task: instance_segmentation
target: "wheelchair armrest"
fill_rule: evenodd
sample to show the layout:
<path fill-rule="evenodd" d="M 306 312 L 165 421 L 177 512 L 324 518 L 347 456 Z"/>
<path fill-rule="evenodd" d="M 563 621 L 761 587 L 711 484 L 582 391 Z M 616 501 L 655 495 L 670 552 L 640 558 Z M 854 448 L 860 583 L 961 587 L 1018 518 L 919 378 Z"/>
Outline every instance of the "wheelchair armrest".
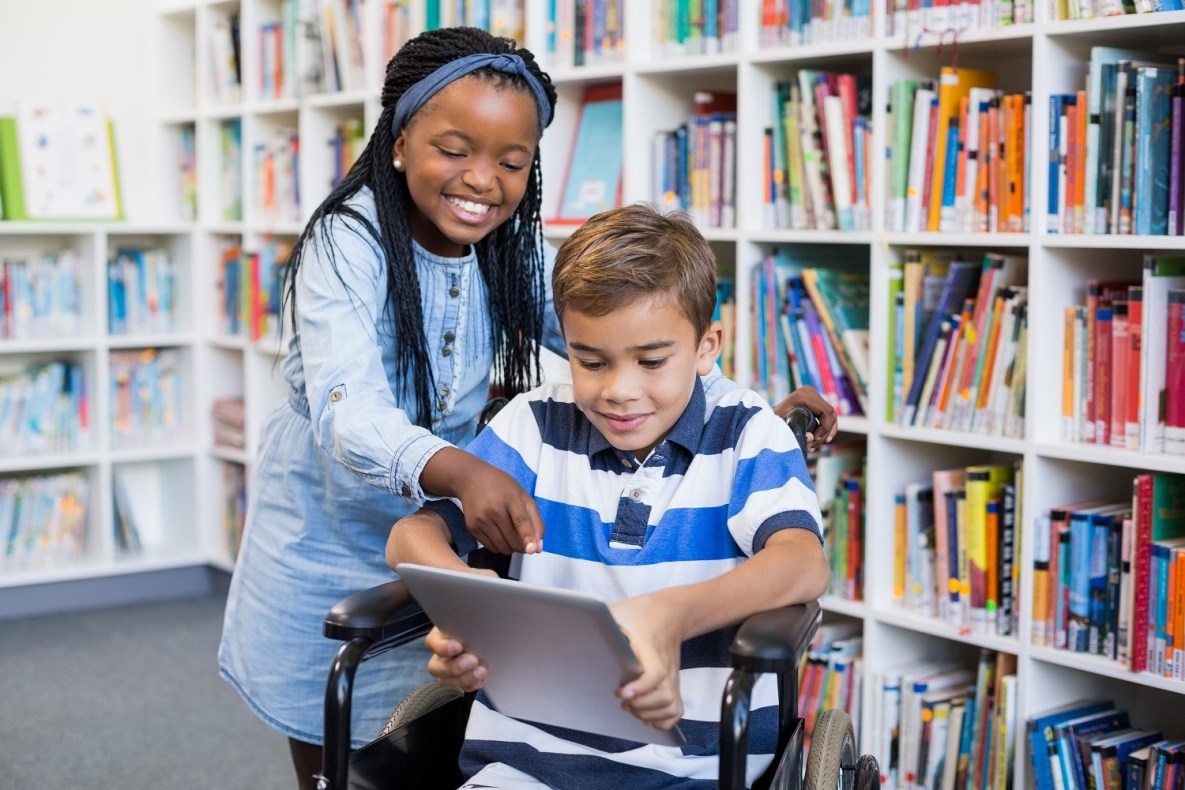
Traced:
<path fill-rule="evenodd" d="M 796 669 L 800 658 L 808 648 L 821 619 L 821 612 L 817 600 L 806 603 L 760 612 L 748 618 L 741 624 L 730 649 L 733 667 L 758 672 L 773 672 L 782 673 Z"/>
<path fill-rule="evenodd" d="M 405 636 L 407 641 L 424 635 L 431 629 L 431 623 L 426 614 L 413 599 L 402 581 L 392 581 L 354 594 L 340 601 L 331 608 L 324 621 L 323 632 L 326 637 L 343 641 L 361 638 L 374 642 L 379 642 Z"/>

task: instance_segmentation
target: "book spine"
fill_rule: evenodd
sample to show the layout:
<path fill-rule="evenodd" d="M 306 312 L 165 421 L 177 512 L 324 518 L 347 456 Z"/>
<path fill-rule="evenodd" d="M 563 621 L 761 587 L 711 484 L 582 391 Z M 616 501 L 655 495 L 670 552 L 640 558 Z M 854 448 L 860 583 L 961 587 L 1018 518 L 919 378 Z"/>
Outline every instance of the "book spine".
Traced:
<path fill-rule="evenodd" d="M 1134 513 L 1135 528 L 1133 546 L 1134 567 L 1133 571 L 1134 585 L 1132 625 L 1132 656 L 1131 667 L 1134 672 L 1147 671 L 1151 656 L 1150 643 L 1150 549 L 1152 530 L 1152 505 L 1153 479 L 1150 474 L 1141 474 L 1134 479 L 1136 509 Z"/>
<path fill-rule="evenodd" d="M 1124 447 L 1129 450 L 1140 450 L 1140 414 L 1143 314 L 1143 286 L 1128 286 L 1128 333 L 1129 341 L 1128 364 L 1126 378 L 1128 389 L 1125 405 L 1126 410 Z"/>
<path fill-rule="evenodd" d="M 1168 300 L 1165 399 L 1164 453 L 1176 455 L 1185 455 L 1185 289 L 1169 289 Z"/>

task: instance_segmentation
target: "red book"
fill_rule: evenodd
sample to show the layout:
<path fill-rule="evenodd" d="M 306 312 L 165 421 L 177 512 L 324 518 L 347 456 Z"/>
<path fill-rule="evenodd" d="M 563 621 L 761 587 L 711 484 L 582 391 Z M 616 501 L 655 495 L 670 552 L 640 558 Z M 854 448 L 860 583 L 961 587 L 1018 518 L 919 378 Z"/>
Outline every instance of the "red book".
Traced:
<path fill-rule="evenodd" d="M 1155 646 L 1154 634 L 1149 634 L 1149 584 L 1150 548 L 1152 537 L 1152 511 L 1153 477 L 1149 474 L 1141 474 L 1134 479 L 1136 509 L 1133 513 L 1134 529 L 1132 553 L 1133 560 L 1132 575 L 1134 582 L 1134 599 L 1130 632 L 1132 664 L 1131 669 L 1136 672 L 1146 671 L 1149 665 L 1148 647 Z"/>
<path fill-rule="evenodd" d="M 1169 454 L 1185 455 L 1185 289 L 1169 289 L 1168 294 L 1165 405 L 1166 409 L 1164 451 Z"/>
<path fill-rule="evenodd" d="M 1111 342 L 1112 307 L 1100 307 L 1096 310 L 1095 323 L 1094 362 L 1095 368 L 1094 404 L 1095 422 L 1094 441 L 1099 444 L 1110 444 L 1111 374 L 1112 367 Z"/>
<path fill-rule="evenodd" d="M 1125 448 L 1138 451 L 1140 442 L 1140 424 L 1139 420 L 1140 400 L 1139 388 L 1141 371 L 1142 325 L 1142 286 L 1128 286 L 1128 327 L 1129 351 L 1127 373 L 1127 385 L 1125 435 Z"/>
<path fill-rule="evenodd" d="M 1116 301 L 1113 306 L 1111 328 L 1111 356 L 1112 362 L 1110 420 L 1110 445 L 1117 447 L 1125 447 L 1127 411 L 1126 400 L 1129 387 L 1126 378 L 1129 368 L 1129 354 L 1130 350 L 1128 304 L 1124 301 Z"/>
<path fill-rule="evenodd" d="M 845 582 L 845 598 L 852 600 L 862 600 L 863 552 L 863 509 L 861 480 L 859 472 L 844 473 L 844 483 L 847 493 L 847 515 L 848 545 L 847 578 Z"/>

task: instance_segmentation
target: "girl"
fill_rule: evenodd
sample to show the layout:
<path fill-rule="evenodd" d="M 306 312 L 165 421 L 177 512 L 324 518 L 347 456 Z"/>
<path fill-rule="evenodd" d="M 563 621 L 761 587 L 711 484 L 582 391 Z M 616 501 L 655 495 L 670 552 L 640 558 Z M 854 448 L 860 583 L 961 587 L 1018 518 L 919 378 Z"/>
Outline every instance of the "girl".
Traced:
<path fill-rule="evenodd" d="M 534 503 L 510 477 L 459 449 L 471 438 L 490 387 L 491 368 L 509 392 L 518 392 L 539 378 L 539 345 L 563 348 L 546 296 L 541 228 L 539 139 L 554 114 L 555 90 L 529 52 L 474 28 L 452 28 L 428 32 L 408 42 L 387 65 L 380 119 L 356 165 L 316 210 L 295 246 L 287 295 L 293 310 L 293 328 L 282 370 L 290 391 L 263 426 L 246 528 L 231 586 L 219 654 L 220 670 L 259 717 L 288 737 L 301 787 L 311 787 L 321 764 L 323 686 L 336 644 L 321 635 L 321 622 L 333 604 L 347 595 L 392 579 L 383 554 L 390 526 L 429 496 L 460 498 L 480 540 L 496 550 L 533 549 L 543 531 Z M 354 701 L 354 732 L 373 737 L 402 696 L 428 678 L 425 652 L 400 650 L 367 662 Z"/>
<path fill-rule="evenodd" d="M 472 438 L 493 377 L 512 396 L 540 379 L 539 345 L 564 353 L 548 292 L 541 219 L 539 140 L 555 110 L 555 91 L 530 52 L 475 28 L 453 28 L 427 32 L 407 42 L 387 66 L 379 121 L 357 163 L 314 213 L 293 250 L 287 296 L 294 319 L 283 370 L 290 389 L 262 429 L 243 540 L 231 584 L 219 654 L 220 671 L 261 719 L 287 736 L 301 788 L 312 788 L 320 770 L 325 680 L 337 644 L 322 636 L 322 620 L 337 600 L 393 578 L 383 554 L 390 526 L 429 498 L 457 497 L 475 538 L 499 552 L 537 551 L 544 530 L 532 499 L 511 477 L 459 449 Z M 365 662 L 354 690 L 352 729 L 361 745 L 377 733 L 402 696 L 426 681 L 427 651 L 406 647 Z M 778 407 L 781 414 L 797 401 L 821 417 L 817 440 L 828 442 L 835 432 L 835 412 L 812 390 L 800 390 Z M 716 373 L 713 386 L 732 386 Z"/>

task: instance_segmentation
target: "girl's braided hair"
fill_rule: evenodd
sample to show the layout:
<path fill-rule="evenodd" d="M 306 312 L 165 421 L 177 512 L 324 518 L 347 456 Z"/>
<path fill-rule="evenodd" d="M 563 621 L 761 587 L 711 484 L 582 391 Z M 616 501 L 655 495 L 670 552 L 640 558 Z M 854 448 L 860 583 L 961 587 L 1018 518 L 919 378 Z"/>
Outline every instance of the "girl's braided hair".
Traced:
<path fill-rule="evenodd" d="M 290 300 L 295 331 L 295 275 L 304 258 L 305 243 L 313 238 L 327 251 L 330 264 L 338 270 L 331 229 L 334 220 L 351 219 L 350 225 L 363 229 L 384 253 L 387 269 L 387 310 L 392 311 L 396 349 L 396 382 L 399 388 L 412 387 L 416 399 L 415 423 L 430 429 L 434 387 L 423 323 L 419 282 L 414 261 L 408 214 L 412 204 L 405 177 L 392 168 L 391 154 L 396 135 L 391 128 L 396 102 L 410 87 L 445 64 L 473 53 L 517 54 L 545 90 L 554 113 L 556 94 L 549 77 L 541 70 L 530 51 L 518 48 L 514 39 L 496 37 L 478 28 L 458 27 L 428 31 L 408 41 L 388 63 L 381 99 L 382 112 L 369 141 L 350 171 L 315 210 L 297 242 L 290 259 L 285 300 Z M 542 174 L 538 148 L 521 204 L 510 218 L 475 245 L 478 263 L 487 287 L 491 313 L 492 346 L 497 367 L 492 378 L 510 395 L 526 390 L 541 378 L 539 352 L 545 303 L 541 203 Z M 522 77 L 483 67 L 470 74 L 495 85 L 532 93 Z M 365 185 L 373 192 L 377 210 L 378 228 L 347 201 Z"/>

